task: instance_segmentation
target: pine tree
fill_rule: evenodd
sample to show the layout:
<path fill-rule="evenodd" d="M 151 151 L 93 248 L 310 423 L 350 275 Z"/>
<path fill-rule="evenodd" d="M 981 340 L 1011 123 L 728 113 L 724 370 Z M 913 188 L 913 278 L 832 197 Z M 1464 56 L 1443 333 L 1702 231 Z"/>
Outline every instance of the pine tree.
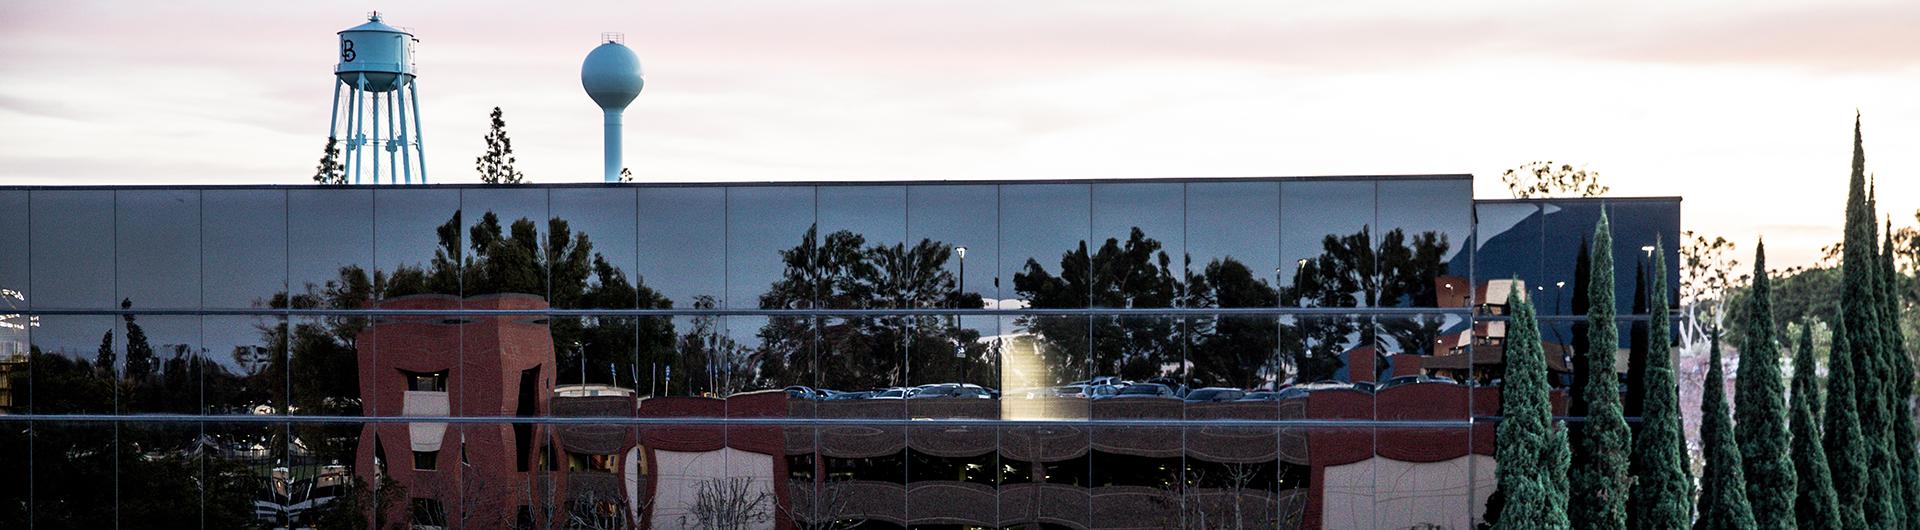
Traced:
<path fill-rule="evenodd" d="M 1611 233 L 1607 214 L 1603 211 L 1595 230 L 1589 286 L 1588 335 L 1588 377 L 1584 388 L 1577 389 L 1588 404 L 1587 420 L 1580 433 L 1579 451 L 1582 455 L 1572 472 L 1570 497 L 1582 501 L 1570 504 L 1570 518 L 1574 528 L 1604 530 L 1625 528 L 1630 434 L 1622 413 L 1615 360 L 1618 344 Z"/>
<path fill-rule="evenodd" d="M 1705 460 L 1700 501 L 1700 515 L 1694 526 L 1694 530 L 1748 530 L 1756 528 L 1753 512 L 1747 498 L 1740 451 L 1733 437 L 1725 397 L 1723 373 L 1718 330 L 1712 333 L 1708 371 L 1704 382 L 1701 438 Z"/>
<path fill-rule="evenodd" d="M 1565 452 L 1564 435 L 1557 437 L 1552 433 L 1562 431 L 1552 418 L 1546 362 L 1533 305 L 1521 298 L 1522 290 L 1509 292 L 1506 304 L 1511 314 L 1501 406 L 1502 419 L 1497 432 L 1497 480 L 1505 500 L 1499 516 L 1499 529 L 1567 529 L 1563 481 L 1555 476 L 1556 456 Z M 1560 448 L 1551 447 L 1558 440 Z M 1564 466 L 1558 472 L 1564 477 Z"/>
<path fill-rule="evenodd" d="M 1636 437 L 1632 459 L 1635 470 L 1630 505 L 1630 515 L 1637 529 L 1660 530 L 1686 528 L 1691 519 L 1692 483 L 1685 435 L 1679 401 L 1674 362 L 1671 346 L 1664 255 L 1656 242 L 1647 307 L 1649 314 L 1646 365 L 1646 400 L 1644 404 L 1640 434 Z"/>
<path fill-rule="evenodd" d="M 318 164 L 313 179 L 316 183 L 325 184 L 346 184 L 346 177 L 343 172 L 343 168 L 339 160 L 340 152 L 337 146 L 337 139 L 329 136 L 323 150 L 323 155 Z"/>
<path fill-rule="evenodd" d="M 476 158 L 475 166 L 480 175 L 482 182 L 490 184 L 521 184 L 524 175 L 515 169 L 516 158 L 513 153 L 510 139 L 504 131 L 505 125 L 502 109 L 495 106 L 490 114 L 490 132 L 484 137 L 487 148 L 485 154 Z"/>
<path fill-rule="evenodd" d="M 1745 350 L 1741 352 L 1737 380 L 1735 436 L 1737 440 L 1746 481 L 1746 495 L 1760 529 L 1793 529 L 1797 527 L 1794 517 L 1795 473 L 1789 453 L 1789 440 L 1781 436 L 1789 428 L 1773 316 L 1769 276 L 1766 268 L 1764 241 L 1757 245 L 1749 299 L 1751 303 L 1745 328 Z"/>
<path fill-rule="evenodd" d="M 1799 528 L 1808 529 L 1824 528 L 1843 520 L 1838 510 L 1825 451 L 1820 442 L 1818 404 L 1820 399 L 1813 349 L 1812 322 L 1807 322 L 1802 327 L 1794 362 L 1794 373 L 1791 385 L 1791 430 L 1792 454 L 1796 475 L 1795 517 Z"/>

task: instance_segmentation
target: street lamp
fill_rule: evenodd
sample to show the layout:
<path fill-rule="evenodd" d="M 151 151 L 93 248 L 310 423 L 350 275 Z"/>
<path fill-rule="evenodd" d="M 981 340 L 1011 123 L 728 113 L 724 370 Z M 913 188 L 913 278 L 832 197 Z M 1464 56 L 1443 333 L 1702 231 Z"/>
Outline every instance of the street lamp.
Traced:
<path fill-rule="evenodd" d="M 963 298 L 965 294 L 965 265 L 966 261 L 967 247 L 963 246 L 955 247 L 955 251 L 959 259 L 959 279 L 958 284 L 960 296 Z"/>

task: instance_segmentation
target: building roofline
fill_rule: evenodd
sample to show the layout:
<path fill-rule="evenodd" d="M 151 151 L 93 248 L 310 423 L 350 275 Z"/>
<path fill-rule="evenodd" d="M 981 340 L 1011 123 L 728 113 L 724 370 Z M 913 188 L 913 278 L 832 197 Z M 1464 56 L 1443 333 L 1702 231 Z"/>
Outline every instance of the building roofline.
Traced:
<path fill-rule="evenodd" d="M 476 183 L 331 185 L 325 184 L 186 184 L 0 185 L 0 190 L 79 190 L 164 189 L 168 190 L 257 189 L 330 189 L 353 188 L 380 189 L 510 189 L 516 186 L 545 188 L 658 188 L 703 187 L 767 187 L 943 185 L 1066 184 L 1162 183 L 1277 182 L 1320 181 L 1343 181 L 1472 180 L 1473 174 L 1456 174 L 1321 175 L 1287 176 L 1123 178 L 906 180 L 831 180 L 636 182 L 628 183 L 582 182 L 534 183 L 506 185 Z"/>
<path fill-rule="evenodd" d="M 1626 202 L 1677 202 L 1685 200 L 1682 196 L 1602 196 L 1598 197 L 1570 197 L 1515 199 L 1476 199 L 1475 204 L 1540 204 L 1574 202 L 1609 201 Z"/>

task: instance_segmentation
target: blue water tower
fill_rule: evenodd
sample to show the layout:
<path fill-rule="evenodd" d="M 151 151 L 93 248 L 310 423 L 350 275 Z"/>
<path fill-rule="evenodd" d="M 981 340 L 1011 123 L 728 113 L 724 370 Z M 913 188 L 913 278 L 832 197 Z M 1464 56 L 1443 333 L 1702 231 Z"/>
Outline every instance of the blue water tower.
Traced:
<path fill-rule="evenodd" d="M 583 88 L 603 111 L 604 121 L 604 177 L 606 182 L 618 182 L 622 168 L 622 130 L 624 109 L 638 96 L 644 85 L 641 66 L 636 54 L 623 43 L 624 35 L 616 33 L 602 34 L 601 44 L 589 53 L 582 65 L 581 76 Z"/>
<path fill-rule="evenodd" d="M 338 52 L 329 140 L 337 140 L 343 117 L 348 135 L 343 152 L 343 172 L 352 176 L 354 183 L 360 183 L 367 150 L 372 150 L 371 183 L 380 183 L 383 164 L 389 183 L 412 183 L 413 172 L 417 169 L 421 183 L 427 182 L 420 130 L 420 116 L 417 98 L 417 74 L 413 58 L 414 46 L 418 41 L 411 32 L 385 23 L 377 11 L 363 24 L 338 32 Z M 384 165 L 381 158 L 382 150 L 387 156 Z M 386 115 L 383 128 L 382 106 Z"/>

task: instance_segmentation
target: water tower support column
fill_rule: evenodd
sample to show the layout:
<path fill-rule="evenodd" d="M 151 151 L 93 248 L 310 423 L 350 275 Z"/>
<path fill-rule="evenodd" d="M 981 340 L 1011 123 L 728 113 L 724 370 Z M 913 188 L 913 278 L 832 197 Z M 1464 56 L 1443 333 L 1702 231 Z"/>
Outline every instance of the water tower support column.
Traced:
<path fill-rule="evenodd" d="M 427 175 L 424 152 L 424 142 L 422 133 L 421 116 L 419 108 L 417 93 L 417 78 L 407 84 L 408 95 L 406 100 L 413 105 L 413 125 L 414 129 L 413 140 L 422 159 L 420 167 L 421 179 L 422 184 L 427 183 Z"/>
<path fill-rule="evenodd" d="M 336 80 L 334 87 L 332 103 L 332 108 L 330 114 L 330 121 L 328 138 L 331 142 L 337 139 L 338 129 L 338 124 L 340 113 L 339 103 L 340 101 L 341 83 Z"/>
<path fill-rule="evenodd" d="M 396 130 L 396 137 L 400 143 L 401 170 L 404 184 L 412 184 L 411 138 L 407 134 L 408 117 L 407 112 L 407 98 L 404 91 L 395 91 L 397 112 L 399 117 L 400 128 Z"/>
<path fill-rule="evenodd" d="M 604 142 L 605 182 L 618 182 L 620 178 L 620 172 L 623 167 L 622 162 L 622 134 L 623 124 L 622 111 L 617 109 L 604 111 Z"/>
<path fill-rule="evenodd" d="M 388 142 L 386 149 L 388 155 L 389 171 L 389 180 L 395 183 L 399 183 L 400 172 L 398 168 L 398 155 L 396 150 L 405 148 L 404 137 L 399 129 L 394 126 L 394 118 L 396 114 L 394 111 L 395 99 L 399 94 L 398 91 L 387 97 L 388 123 L 391 138 Z"/>

